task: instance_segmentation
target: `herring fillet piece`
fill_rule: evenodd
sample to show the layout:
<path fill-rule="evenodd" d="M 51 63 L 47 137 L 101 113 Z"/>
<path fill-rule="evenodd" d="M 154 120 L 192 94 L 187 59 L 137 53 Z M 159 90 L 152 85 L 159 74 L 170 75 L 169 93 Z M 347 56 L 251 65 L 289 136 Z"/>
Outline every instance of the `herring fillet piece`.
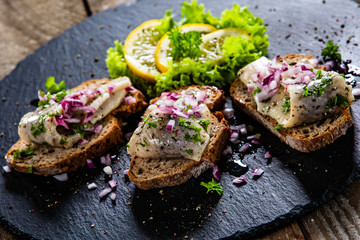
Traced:
<path fill-rule="evenodd" d="M 198 122 L 199 119 L 202 119 L 211 121 L 211 115 L 209 109 L 203 104 L 204 108 L 200 118 L 188 118 L 184 121 L 190 121 L 191 124 L 197 127 L 201 128 L 200 132 L 193 130 L 181 127 L 178 118 L 174 118 L 175 124 L 171 132 L 167 131 L 166 128 L 167 123 L 171 120 L 170 116 L 163 113 L 159 113 L 155 111 L 150 112 L 148 121 L 153 121 L 157 119 L 163 119 L 156 121 L 157 127 L 152 127 L 146 123 L 142 123 L 134 132 L 129 142 L 129 148 L 128 150 L 131 155 L 144 158 L 157 158 L 161 157 L 172 158 L 181 157 L 195 161 L 199 161 L 210 140 L 210 133 L 211 129 L 209 125 L 206 131 Z M 191 137 L 198 133 L 199 133 L 204 142 L 196 142 L 186 140 L 185 135 L 187 132 Z M 153 118 L 154 113 L 158 115 Z M 190 151 L 193 154 L 189 154 Z"/>

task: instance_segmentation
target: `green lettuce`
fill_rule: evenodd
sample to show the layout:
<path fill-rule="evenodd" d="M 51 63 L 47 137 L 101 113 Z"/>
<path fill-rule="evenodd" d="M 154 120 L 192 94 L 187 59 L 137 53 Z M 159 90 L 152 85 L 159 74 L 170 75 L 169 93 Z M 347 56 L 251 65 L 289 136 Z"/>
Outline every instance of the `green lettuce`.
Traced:
<path fill-rule="evenodd" d="M 150 97 L 159 96 L 162 92 L 172 90 L 181 87 L 193 84 L 202 85 L 209 85 L 216 86 L 221 88 L 230 84 L 236 76 L 236 72 L 242 67 L 266 54 L 269 43 L 268 38 L 265 34 L 267 30 L 263 23 L 262 19 L 253 15 L 247 8 L 234 4 L 232 9 L 224 10 L 220 18 L 215 17 L 208 11 L 206 12 L 203 4 L 198 4 L 196 0 L 189 2 L 183 2 L 181 8 L 181 18 L 177 23 L 172 17 L 172 9 L 166 12 L 161 24 L 157 28 L 162 35 L 169 31 L 173 28 L 184 24 L 197 23 L 209 24 L 219 29 L 234 27 L 243 29 L 251 33 L 252 39 L 246 39 L 242 37 L 230 37 L 226 38 L 222 47 L 222 53 L 225 59 L 224 63 L 218 65 L 211 61 L 203 63 L 187 58 L 181 60 L 174 63 L 170 62 L 168 72 L 160 74 L 156 77 L 157 84 L 150 83 L 134 75 L 128 67 L 124 58 L 123 47 L 118 41 L 115 41 L 115 47 L 108 50 L 108 55 L 106 61 L 109 71 L 110 77 L 115 78 L 119 76 L 128 76 L 132 81 L 135 87 L 143 91 Z"/>

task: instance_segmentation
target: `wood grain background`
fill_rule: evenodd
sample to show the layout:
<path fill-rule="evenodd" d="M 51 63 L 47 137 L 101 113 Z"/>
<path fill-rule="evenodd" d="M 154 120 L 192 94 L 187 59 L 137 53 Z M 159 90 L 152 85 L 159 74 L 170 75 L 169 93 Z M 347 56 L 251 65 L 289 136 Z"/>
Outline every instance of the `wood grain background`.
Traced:
<path fill-rule="evenodd" d="M 0 32 L 1 36 L 0 47 L 0 79 L 2 79 L 7 75 L 15 68 L 17 63 L 33 52 L 46 42 L 59 35 L 67 29 L 82 21 L 93 14 L 103 11 L 109 8 L 125 2 L 134 1 L 131 0 L 25 0 L 0 0 Z M 360 239 L 360 179 L 341 194 L 327 204 L 319 208 L 315 211 L 294 221 L 290 224 L 258 238 L 259 239 L 276 239 L 280 240 L 285 239 L 309 239 L 313 240 L 322 239 Z M 0 239 L 16 240 L 17 238 L 0 226 Z"/>

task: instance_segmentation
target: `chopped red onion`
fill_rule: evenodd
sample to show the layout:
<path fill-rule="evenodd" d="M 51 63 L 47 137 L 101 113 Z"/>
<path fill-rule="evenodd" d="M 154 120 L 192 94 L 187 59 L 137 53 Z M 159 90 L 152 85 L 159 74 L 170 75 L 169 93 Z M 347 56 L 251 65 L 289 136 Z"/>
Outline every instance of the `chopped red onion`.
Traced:
<path fill-rule="evenodd" d="M 134 92 L 136 89 L 134 87 L 130 86 L 124 89 L 128 92 Z"/>
<path fill-rule="evenodd" d="M 234 117 L 234 109 L 229 108 L 225 108 L 222 112 L 224 115 L 226 119 L 230 119 Z"/>
<path fill-rule="evenodd" d="M 215 179 L 217 180 L 221 179 L 220 178 L 221 173 L 218 166 L 216 164 L 215 166 L 214 164 L 212 173 Z"/>
<path fill-rule="evenodd" d="M 97 187 L 96 183 L 91 183 L 87 186 L 89 190 L 92 190 L 97 188 Z"/>
<path fill-rule="evenodd" d="M 95 168 L 95 167 L 91 159 L 88 159 L 86 160 L 89 168 Z"/>
<path fill-rule="evenodd" d="M 96 126 L 94 130 L 95 133 L 97 133 L 101 131 L 103 127 L 103 126 L 99 124 L 99 125 Z"/>
<path fill-rule="evenodd" d="M 233 139 L 238 139 L 239 138 L 239 134 L 236 132 L 231 132 L 230 138 Z"/>
<path fill-rule="evenodd" d="M 239 127 L 237 126 L 230 126 L 231 130 L 231 132 L 237 132 L 238 134 L 239 130 Z"/>
<path fill-rule="evenodd" d="M 238 139 L 234 138 L 230 138 L 229 141 L 234 144 L 237 144 L 241 141 Z"/>
<path fill-rule="evenodd" d="M 245 124 L 241 124 L 240 126 L 239 124 L 239 129 L 241 134 L 243 135 L 247 135 L 247 129 Z"/>
<path fill-rule="evenodd" d="M 107 166 L 103 168 L 103 171 L 108 175 L 112 175 L 112 168 L 109 166 Z"/>
<path fill-rule="evenodd" d="M 242 145 L 239 150 L 241 152 L 246 152 L 250 146 L 250 143 L 246 143 Z"/>
<path fill-rule="evenodd" d="M 272 158 L 272 156 L 270 152 L 268 151 L 267 151 L 264 156 L 267 160 L 268 159 Z"/>
<path fill-rule="evenodd" d="M 105 155 L 105 165 L 110 166 L 111 165 L 111 161 L 110 154 L 109 153 Z"/>
<path fill-rule="evenodd" d="M 171 132 L 175 124 L 175 120 L 171 119 L 172 120 L 169 120 L 168 124 L 167 122 L 166 130 L 170 132 Z"/>
<path fill-rule="evenodd" d="M 255 134 L 253 135 L 247 136 L 247 140 L 259 139 L 259 134 Z"/>
<path fill-rule="evenodd" d="M 223 156 L 227 155 L 232 154 L 232 150 L 231 146 L 228 145 L 222 153 L 222 155 L 225 155 Z"/>
<path fill-rule="evenodd" d="M 54 118 L 55 116 L 55 121 L 57 126 L 62 126 L 66 128 L 66 129 L 70 129 L 66 122 L 65 123 L 64 118 L 61 114 L 61 116 L 55 115 Z"/>
<path fill-rule="evenodd" d="M 105 156 L 101 156 L 100 158 L 101 164 L 106 165 L 106 161 Z"/>
<path fill-rule="evenodd" d="M 113 188 L 117 186 L 117 182 L 116 181 L 112 179 L 113 180 L 111 180 L 108 182 L 111 188 Z"/>
<path fill-rule="evenodd" d="M 108 188 L 104 188 L 104 189 L 100 191 L 99 196 L 101 198 L 105 196 L 111 192 L 113 190 L 111 188 L 107 187 Z"/>
<path fill-rule="evenodd" d="M 353 88 L 352 91 L 353 96 L 357 96 L 356 97 L 360 96 L 360 88 Z"/>
<path fill-rule="evenodd" d="M 235 184 L 241 184 L 245 182 L 246 182 L 247 178 L 245 177 L 240 177 L 230 180 Z"/>
<path fill-rule="evenodd" d="M 108 89 L 108 90 L 110 93 L 113 92 L 114 88 L 114 86 L 110 86 Z"/>
<path fill-rule="evenodd" d="M 10 173 L 11 171 L 11 167 L 7 165 L 5 165 L 4 167 L 3 165 L 3 169 L 6 173 Z"/>
<path fill-rule="evenodd" d="M 199 103 L 200 102 L 204 101 L 207 96 L 206 92 L 204 91 L 197 91 L 196 94 L 196 99 Z"/>
<path fill-rule="evenodd" d="M 65 118 L 64 121 L 68 123 L 79 123 L 82 121 L 80 119 L 74 118 Z"/>
<path fill-rule="evenodd" d="M 263 174 L 264 170 L 263 170 L 259 168 L 256 169 L 251 172 L 254 176 L 259 176 Z"/>
<path fill-rule="evenodd" d="M 60 181 L 67 181 L 68 179 L 68 174 L 67 173 L 63 173 L 61 174 L 52 176 L 57 180 Z"/>
<path fill-rule="evenodd" d="M 251 94 L 253 92 L 255 88 L 254 85 L 248 84 L 247 83 L 248 90 Z"/>
<path fill-rule="evenodd" d="M 335 65 L 335 62 L 333 61 L 326 61 L 328 62 L 324 62 L 326 63 L 324 64 L 326 68 L 326 71 L 330 71 Z"/>
<path fill-rule="evenodd" d="M 134 132 L 129 132 L 125 134 L 125 138 L 129 141 L 133 133 Z"/>
<path fill-rule="evenodd" d="M 251 142 L 253 144 L 258 145 L 262 142 L 258 139 L 252 139 Z"/>
<path fill-rule="evenodd" d="M 125 169 L 124 171 L 124 175 L 127 175 L 129 171 L 129 169 Z"/>
<path fill-rule="evenodd" d="M 92 112 L 88 112 L 85 116 L 84 121 L 83 119 L 83 124 L 85 124 L 89 122 L 90 120 L 94 115 L 94 113 Z"/>
<path fill-rule="evenodd" d="M 127 104 L 132 104 L 137 102 L 135 101 L 137 101 L 135 97 L 131 96 L 127 96 L 124 98 L 124 102 Z"/>
<path fill-rule="evenodd" d="M 110 199 L 114 201 L 116 200 L 116 192 L 115 194 L 114 192 L 110 194 Z"/>

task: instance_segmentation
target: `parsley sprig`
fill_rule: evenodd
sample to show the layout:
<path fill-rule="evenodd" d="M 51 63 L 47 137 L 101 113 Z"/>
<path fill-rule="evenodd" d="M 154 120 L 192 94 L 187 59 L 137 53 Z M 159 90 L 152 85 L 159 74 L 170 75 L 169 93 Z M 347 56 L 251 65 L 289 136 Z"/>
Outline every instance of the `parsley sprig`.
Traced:
<path fill-rule="evenodd" d="M 197 32 L 192 32 L 194 31 L 184 33 L 179 30 L 179 28 L 174 28 L 170 31 L 169 36 L 169 38 L 172 46 L 171 55 L 172 56 L 174 60 L 179 60 L 179 59 L 188 57 L 191 59 L 196 59 L 200 57 L 201 55 L 200 44 L 201 46 L 202 41 L 201 37 L 201 33 Z"/>
<path fill-rule="evenodd" d="M 192 124 L 191 125 L 191 121 L 187 121 L 183 118 L 179 117 L 178 120 L 179 118 L 179 126 L 183 128 L 183 129 L 187 129 L 194 130 L 197 132 L 200 132 L 201 130 L 201 128 L 196 126 Z"/>
<path fill-rule="evenodd" d="M 283 112 L 286 113 L 290 111 L 290 99 L 289 97 L 285 97 L 284 100 L 282 107 L 283 108 Z"/>
<path fill-rule="evenodd" d="M 24 149 L 14 151 L 12 154 L 15 160 L 16 159 L 20 157 L 24 157 L 32 155 L 35 151 L 34 149 L 29 146 L 24 150 Z"/>
<path fill-rule="evenodd" d="M 31 125 L 31 129 L 30 129 L 32 134 L 35 138 L 40 135 L 40 134 L 45 132 L 44 120 L 45 116 L 46 115 L 41 115 L 38 120 L 38 122 L 37 127 L 33 122 Z"/>
<path fill-rule="evenodd" d="M 338 94 L 334 97 L 330 98 L 328 102 L 325 107 L 327 108 L 331 108 L 335 106 L 341 107 L 345 107 L 344 108 L 350 105 L 346 97 L 342 95 Z"/>
<path fill-rule="evenodd" d="M 323 58 L 325 61 L 330 60 L 332 60 L 339 63 L 340 61 L 341 63 L 341 55 L 342 54 L 338 53 L 339 48 L 336 44 L 335 45 L 331 39 L 330 41 L 328 41 L 325 48 L 323 49 L 321 54 Z"/>
<path fill-rule="evenodd" d="M 207 192 L 205 193 L 207 193 L 214 191 L 216 191 L 220 196 L 223 192 L 223 189 L 221 185 L 213 179 L 211 179 L 213 180 L 207 183 L 203 182 L 201 182 L 201 186 L 203 186 L 207 188 Z"/>
<path fill-rule="evenodd" d="M 321 82 L 319 84 L 313 85 L 313 89 L 309 89 L 309 87 L 305 85 L 303 87 L 304 92 L 303 94 L 306 98 L 306 96 L 310 96 L 314 94 L 318 96 L 322 96 L 325 92 L 325 88 L 331 85 L 332 83 L 332 78 L 330 74 L 322 75 L 322 74 L 321 70 L 318 70 L 314 79 L 312 80 L 320 80 L 321 78 Z"/>

